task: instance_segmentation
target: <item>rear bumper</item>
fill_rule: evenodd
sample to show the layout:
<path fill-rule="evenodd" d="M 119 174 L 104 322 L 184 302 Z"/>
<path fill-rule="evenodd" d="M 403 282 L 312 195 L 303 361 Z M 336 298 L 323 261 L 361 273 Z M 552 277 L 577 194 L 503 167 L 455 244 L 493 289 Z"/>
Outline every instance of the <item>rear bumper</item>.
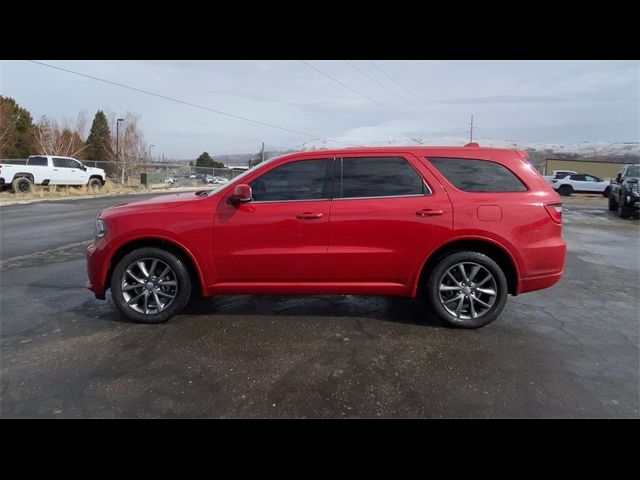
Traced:
<path fill-rule="evenodd" d="M 548 288 L 554 285 L 559 282 L 561 278 L 565 271 L 560 272 L 555 274 L 523 279 L 520 280 L 518 293 L 524 293 L 543 289 Z"/>

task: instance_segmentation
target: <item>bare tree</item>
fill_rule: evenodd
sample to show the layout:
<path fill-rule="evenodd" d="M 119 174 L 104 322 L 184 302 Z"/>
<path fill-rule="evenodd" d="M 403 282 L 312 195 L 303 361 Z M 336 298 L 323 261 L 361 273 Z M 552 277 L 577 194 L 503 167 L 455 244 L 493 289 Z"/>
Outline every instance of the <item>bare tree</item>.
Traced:
<path fill-rule="evenodd" d="M 35 144 L 41 154 L 50 155 L 58 155 L 72 157 L 78 157 L 86 147 L 82 134 L 87 120 L 81 111 L 75 126 L 71 128 L 65 119 L 60 127 L 56 120 L 43 116 L 37 124 L 33 132 Z"/>
<path fill-rule="evenodd" d="M 139 124 L 141 117 L 138 113 L 127 112 L 122 116 L 118 117 L 124 119 L 123 125 L 118 128 L 116 124 L 116 116 L 113 112 L 109 112 L 107 116 L 109 120 L 111 130 L 114 134 L 113 150 L 119 152 L 117 160 L 120 171 L 121 178 L 121 182 L 125 183 L 125 177 L 132 177 L 137 170 L 148 162 L 148 157 L 147 144 Z M 115 138 L 119 131 L 119 139 Z"/>

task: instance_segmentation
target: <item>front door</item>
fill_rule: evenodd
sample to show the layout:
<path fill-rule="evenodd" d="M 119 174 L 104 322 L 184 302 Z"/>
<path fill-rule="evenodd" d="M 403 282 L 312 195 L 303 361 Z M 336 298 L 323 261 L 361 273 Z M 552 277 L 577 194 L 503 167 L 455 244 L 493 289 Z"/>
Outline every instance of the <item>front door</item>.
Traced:
<path fill-rule="evenodd" d="M 220 282 L 263 283 L 315 282 L 327 280 L 326 254 L 331 206 L 333 159 L 322 159 L 318 158 L 293 161 L 271 169 L 250 183 L 253 195 L 252 201 L 234 206 L 222 198 L 216 212 L 214 227 L 214 244 L 215 264 Z"/>

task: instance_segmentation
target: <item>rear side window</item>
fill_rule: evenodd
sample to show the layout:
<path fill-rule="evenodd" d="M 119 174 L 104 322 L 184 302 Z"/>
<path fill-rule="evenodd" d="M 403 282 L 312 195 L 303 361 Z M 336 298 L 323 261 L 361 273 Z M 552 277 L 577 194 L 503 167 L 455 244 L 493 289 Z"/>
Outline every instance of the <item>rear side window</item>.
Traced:
<path fill-rule="evenodd" d="M 266 173 L 250 183 L 254 201 L 287 201 L 331 199 L 333 158 L 292 162 L 278 167 Z"/>
<path fill-rule="evenodd" d="M 453 185 L 461 190 L 471 192 L 523 192 L 527 190 L 526 186 L 509 170 L 505 167 L 497 163 L 484 160 L 468 159 L 446 158 L 428 158 L 429 162 L 435 166 Z"/>
<path fill-rule="evenodd" d="M 342 169 L 341 174 L 337 164 L 337 172 L 341 180 L 341 191 L 336 193 L 336 197 L 347 198 L 403 196 L 423 195 L 429 193 L 422 178 L 412 166 L 403 157 L 359 157 L 357 158 L 342 158 Z"/>
<path fill-rule="evenodd" d="M 587 180 L 585 176 L 586 175 L 571 175 L 570 178 L 571 180 L 576 181 L 585 181 Z"/>
<path fill-rule="evenodd" d="M 47 157 L 44 157 L 38 156 L 36 157 L 32 157 L 28 158 L 27 164 L 31 166 L 48 166 Z"/>

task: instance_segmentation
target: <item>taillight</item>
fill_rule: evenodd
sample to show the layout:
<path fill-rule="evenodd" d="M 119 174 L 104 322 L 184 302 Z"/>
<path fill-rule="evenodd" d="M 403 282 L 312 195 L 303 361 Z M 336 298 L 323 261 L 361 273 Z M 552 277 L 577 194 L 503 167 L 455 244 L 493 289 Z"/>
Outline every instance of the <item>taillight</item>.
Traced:
<path fill-rule="evenodd" d="M 557 179 L 553 179 L 552 178 L 551 183 L 556 183 L 559 181 Z"/>
<path fill-rule="evenodd" d="M 550 217 L 554 222 L 559 224 L 562 223 L 562 203 L 553 203 L 551 204 L 546 204 L 544 205 L 547 212 Z"/>

